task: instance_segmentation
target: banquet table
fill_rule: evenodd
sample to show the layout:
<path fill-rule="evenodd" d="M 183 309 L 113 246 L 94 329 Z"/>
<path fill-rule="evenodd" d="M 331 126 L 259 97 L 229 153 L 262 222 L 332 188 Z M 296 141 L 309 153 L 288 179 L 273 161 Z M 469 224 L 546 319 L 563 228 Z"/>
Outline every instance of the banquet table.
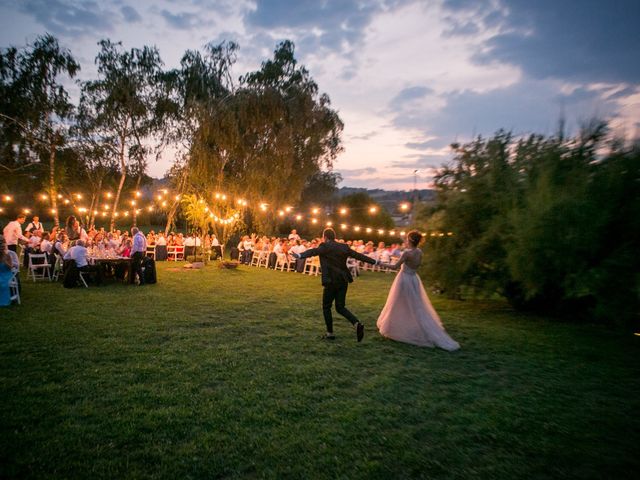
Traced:
<path fill-rule="evenodd" d="M 117 275 L 119 268 L 124 268 L 122 281 L 131 283 L 132 275 L 131 269 L 132 265 L 132 259 L 128 257 L 112 256 L 89 256 L 88 258 L 89 264 L 98 266 L 107 271 L 113 270 L 114 275 L 117 279 Z"/>

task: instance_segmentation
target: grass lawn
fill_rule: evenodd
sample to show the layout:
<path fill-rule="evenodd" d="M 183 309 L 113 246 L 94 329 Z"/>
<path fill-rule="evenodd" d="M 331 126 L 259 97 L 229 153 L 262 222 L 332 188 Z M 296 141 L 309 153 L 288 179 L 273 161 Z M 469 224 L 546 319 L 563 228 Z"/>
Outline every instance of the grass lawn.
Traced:
<path fill-rule="evenodd" d="M 453 353 L 410 346 L 383 339 L 376 333 L 375 322 L 394 276 L 368 272 L 351 286 L 347 304 L 367 327 L 364 343 L 357 344 L 349 323 L 336 316 L 336 342 L 318 340 L 324 328 L 320 308 L 320 278 L 245 267 L 233 272 L 211 266 L 201 271 L 170 271 L 164 263 L 158 264 L 158 285 L 139 287 L 112 285 L 100 288 L 66 290 L 60 285 L 23 283 L 23 306 L 0 309 L 0 478 L 8 478 L 392 478 L 638 478 L 640 429 L 640 337 L 592 326 L 553 323 L 542 318 L 517 314 L 499 301 L 451 301 L 437 297 L 432 300 L 452 336 L 462 344 L 462 351 Z"/>

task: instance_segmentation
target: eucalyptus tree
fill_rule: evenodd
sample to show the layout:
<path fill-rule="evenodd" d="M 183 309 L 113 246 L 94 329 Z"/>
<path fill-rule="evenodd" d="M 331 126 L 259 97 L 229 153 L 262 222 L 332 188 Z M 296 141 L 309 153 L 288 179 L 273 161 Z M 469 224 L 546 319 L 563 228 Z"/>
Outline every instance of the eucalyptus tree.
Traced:
<path fill-rule="evenodd" d="M 225 191 L 244 198 L 254 204 L 262 202 L 272 205 L 297 202 L 308 178 L 317 173 L 321 167 L 329 167 L 341 149 L 340 135 L 343 125 L 337 113 L 331 109 L 328 95 L 319 95 L 317 86 L 306 69 L 296 63 L 293 43 L 286 41 L 276 47 L 273 59 L 263 62 L 261 69 L 241 77 L 240 86 L 222 101 L 216 102 L 207 117 L 203 118 L 196 133 L 188 165 L 193 184 L 201 188 L 218 188 L 223 185 Z M 274 229 L 275 216 L 273 208 L 268 208 L 263 212 L 256 212 L 257 228 L 264 230 Z"/>
<path fill-rule="evenodd" d="M 159 87 L 162 81 L 162 62 L 157 48 L 146 46 L 123 51 L 121 43 L 114 43 L 109 40 L 103 40 L 99 42 L 101 48 L 95 60 L 98 68 L 98 79 L 83 83 L 80 103 L 83 114 L 87 119 L 88 134 L 104 146 L 109 155 L 116 159 L 120 169 L 120 177 L 111 209 L 110 227 L 113 229 L 123 189 L 131 163 L 139 161 L 140 156 L 147 156 L 153 149 L 149 144 L 153 135 L 159 131 L 163 121 L 166 102 L 164 89 Z"/>
<path fill-rule="evenodd" d="M 193 50 L 186 51 L 181 60 L 179 68 L 164 73 L 164 84 L 168 100 L 166 104 L 167 120 L 162 143 L 170 146 L 174 153 L 174 163 L 168 175 L 174 190 L 177 194 L 172 200 L 167 215 L 165 233 L 169 232 L 180 205 L 182 194 L 194 191 L 200 186 L 200 182 L 192 182 L 196 177 L 190 169 L 191 158 L 198 129 L 211 116 L 217 114 L 219 105 L 224 103 L 232 94 L 234 88 L 231 73 L 231 69 L 236 60 L 238 45 L 232 42 L 223 42 L 219 44 L 210 43 L 204 46 L 204 52 Z M 199 194 L 215 186 L 206 181 Z M 224 232 L 216 231 L 220 239 L 225 238 Z"/>
<path fill-rule="evenodd" d="M 16 150 L 11 143 L 16 141 L 20 146 L 18 156 L 26 148 L 32 150 L 37 156 L 47 158 L 48 168 L 47 190 L 55 226 L 59 225 L 57 202 L 58 184 L 56 176 L 56 158 L 58 150 L 65 142 L 69 121 L 72 117 L 74 108 L 63 84 L 65 78 L 74 78 L 80 67 L 69 50 L 61 47 L 57 39 L 48 33 L 38 37 L 34 43 L 21 50 L 12 47 L 0 53 L 0 76 L 2 87 L 0 94 L 0 123 L 5 141 L 9 139 L 3 153 L 11 157 L 10 153 Z M 10 167 L 5 166 L 5 170 L 11 171 Z"/>

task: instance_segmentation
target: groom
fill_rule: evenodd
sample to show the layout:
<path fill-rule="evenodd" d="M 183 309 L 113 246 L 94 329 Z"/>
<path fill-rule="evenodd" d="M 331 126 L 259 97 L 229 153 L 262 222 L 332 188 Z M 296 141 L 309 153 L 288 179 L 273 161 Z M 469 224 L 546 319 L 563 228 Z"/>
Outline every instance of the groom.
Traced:
<path fill-rule="evenodd" d="M 295 253 L 291 254 L 296 258 L 303 259 L 314 256 L 319 256 L 322 273 L 323 296 L 322 305 L 327 332 L 324 338 L 330 340 L 336 339 L 333 330 L 333 322 L 331 309 L 334 301 L 338 313 L 346 318 L 356 327 L 357 342 L 362 341 L 364 334 L 364 326 L 345 306 L 348 285 L 353 279 L 346 264 L 349 256 L 361 261 L 372 264 L 377 264 L 375 260 L 353 250 L 346 245 L 335 241 L 336 235 L 334 229 L 328 228 L 323 231 L 323 242 L 316 248 L 307 250 L 301 254 Z"/>

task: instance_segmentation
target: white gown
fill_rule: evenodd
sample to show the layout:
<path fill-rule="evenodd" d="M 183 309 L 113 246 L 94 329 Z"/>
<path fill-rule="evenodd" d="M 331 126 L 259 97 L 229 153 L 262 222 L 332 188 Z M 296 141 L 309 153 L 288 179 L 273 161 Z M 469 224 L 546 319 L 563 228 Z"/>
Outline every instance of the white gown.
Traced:
<path fill-rule="evenodd" d="M 396 266 L 402 266 L 390 289 L 386 303 L 377 321 L 377 327 L 382 335 L 394 340 L 420 346 L 437 347 L 450 351 L 458 350 L 461 346 L 447 334 L 437 313 L 434 309 L 429 299 L 422 283 L 416 271 L 421 262 L 422 253 L 418 248 L 405 251 Z"/>

